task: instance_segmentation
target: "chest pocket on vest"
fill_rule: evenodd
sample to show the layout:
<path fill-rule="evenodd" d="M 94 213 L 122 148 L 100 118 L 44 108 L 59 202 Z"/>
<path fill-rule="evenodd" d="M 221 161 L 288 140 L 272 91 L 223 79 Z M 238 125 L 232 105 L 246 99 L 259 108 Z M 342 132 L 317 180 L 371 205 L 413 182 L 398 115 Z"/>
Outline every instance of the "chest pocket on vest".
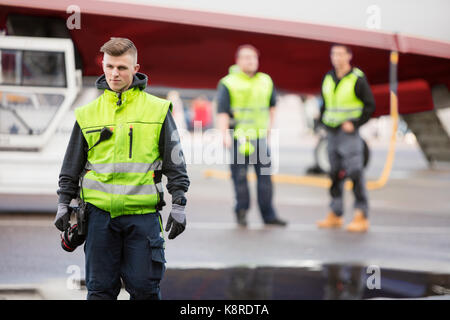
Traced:
<path fill-rule="evenodd" d="M 88 153 L 89 157 L 93 157 L 93 153 L 98 153 L 97 155 L 104 153 L 112 147 L 114 143 L 114 139 L 106 138 L 106 140 L 104 136 L 100 142 L 101 133 L 103 128 L 107 128 L 113 134 L 114 130 L 114 126 L 108 125 L 110 126 L 98 126 L 92 128 L 84 129 L 84 136 L 88 145 L 89 149 Z"/>
<path fill-rule="evenodd" d="M 161 127 L 161 123 L 143 122 L 127 122 L 127 138 L 126 136 L 127 143 L 127 158 L 133 160 L 133 162 L 149 162 L 149 159 L 154 159 L 158 158 L 159 152 L 159 131 Z"/>

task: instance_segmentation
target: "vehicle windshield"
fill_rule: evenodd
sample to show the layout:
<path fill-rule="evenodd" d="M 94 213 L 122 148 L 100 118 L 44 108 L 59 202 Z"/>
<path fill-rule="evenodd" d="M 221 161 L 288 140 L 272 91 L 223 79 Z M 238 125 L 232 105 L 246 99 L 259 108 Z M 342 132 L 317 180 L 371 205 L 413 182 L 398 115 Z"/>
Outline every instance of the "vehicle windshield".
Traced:
<path fill-rule="evenodd" d="M 36 86 L 45 87 L 66 87 L 64 52 L 53 52 L 25 50 L 0 49 L 0 85 Z"/>

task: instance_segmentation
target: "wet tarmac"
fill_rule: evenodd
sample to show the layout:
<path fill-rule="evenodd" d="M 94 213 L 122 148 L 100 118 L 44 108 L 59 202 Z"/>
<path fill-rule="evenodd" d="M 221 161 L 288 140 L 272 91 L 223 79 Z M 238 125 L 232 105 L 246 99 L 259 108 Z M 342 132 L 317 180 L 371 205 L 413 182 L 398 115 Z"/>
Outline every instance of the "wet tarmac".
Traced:
<path fill-rule="evenodd" d="M 315 268 L 288 268 L 261 267 L 249 268 L 241 267 L 222 269 L 169 269 L 162 285 L 162 293 L 165 299 L 182 299 L 205 300 L 211 299 L 252 300 L 293 300 L 302 299 L 327 300 L 331 299 L 336 300 L 383 298 L 419 298 L 442 295 L 443 298 L 450 299 L 450 274 L 443 274 L 386 269 L 381 269 L 376 266 L 326 264 Z"/>
<path fill-rule="evenodd" d="M 395 164 L 388 184 L 382 189 L 370 191 L 370 231 L 365 234 L 351 234 L 343 230 L 318 230 L 315 222 L 326 215 L 329 199 L 327 190 L 304 185 L 275 184 L 274 205 L 280 216 L 290 222 L 286 228 L 263 226 L 255 200 L 255 183 L 250 183 L 252 202 L 247 229 L 237 228 L 232 211 L 233 198 L 231 180 L 205 178 L 204 169 L 209 168 L 227 171 L 227 165 L 188 165 L 188 171 L 192 184 L 188 193 L 188 223 L 186 231 L 174 240 L 166 241 L 167 274 L 161 285 L 164 299 L 361 299 L 381 297 L 399 298 L 444 297 L 449 294 L 450 254 L 450 201 L 447 194 L 450 189 L 450 170 L 428 170 L 419 149 L 408 146 L 400 146 L 397 151 Z M 72 253 L 64 252 L 60 247 L 58 230 L 52 225 L 57 201 L 54 186 L 52 193 L 32 194 L 4 193 L 0 195 L 0 296 L 33 299 L 85 299 L 85 290 L 68 290 L 67 281 L 75 268 L 79 270 L 79 278 L 84 280 L 84 255 L 81 247 Z M 312 143 L 301 148 L 283 146 L 280 161 L 280 173 L 301 174 L 312 161 Z M 367 172 L 368 179 L 374 178 L 381 171 L 386 148 L 373 146 L 373 156 Z M 369 266 L 379 267 L 381 288 L 369 289 L 366 282 L 373 273 L 366 273 Z M 346 191 L 344 220 L 347 224 L 352 218 L 353 195 Z M 170 208 L 163 209 L 163 220 L 167 219 Z M 127 293 L 121 293 L 120 299 L 128 299 Z"/>
<path fill-rule="evenodd" d="M 349 300 L 372 299 L 441 299 L 450 300 L 450 274 L 419 272 L 400 270 L 382 269 L 377 266 L 326 264 L 310 268 L 270 267 L 238 267 L 218 269 L 206 268 L 182 269 L 167 269 L 161 285 L 161 291 L 163 299 L 168 300 Z M 21 299 L 32 300 L 55 299 L 55 297 L 48 296 L 48 286 L 38 288 L 28 287 L 10 288 L 0 288 L 0 300 L 14 300 Z M 70 290 L 82 300 L 87 294 L 84 278 L 73 285 Z M 118 299 L 128 299 L 129 296 L 123 287 Z M 68 298 L 64 293 L 56 299 Z"/>

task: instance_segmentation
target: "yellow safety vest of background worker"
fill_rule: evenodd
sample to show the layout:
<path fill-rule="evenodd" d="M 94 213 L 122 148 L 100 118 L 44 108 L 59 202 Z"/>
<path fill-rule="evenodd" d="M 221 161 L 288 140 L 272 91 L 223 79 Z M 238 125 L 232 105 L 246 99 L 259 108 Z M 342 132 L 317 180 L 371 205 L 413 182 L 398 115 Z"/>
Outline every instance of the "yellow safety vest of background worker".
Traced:
<path fill-rule="evenodd" d="M 270 132 L 276 98 L 273 82 L 269 75 L 261 72 L 257 72 L 259 64 L 259 54 L 256 48 L 251 45 L 241 45 L 236 52 L 236 65 L 229 68 L 230 73 L 219 81 L 217 97 L 218 111 L 218 126 L 222 133 L 224 145 L 231 150 L 232 155 L 230 168 L 235 192 L 235 205 L 234 209 L 238 225 L 247 227 L 247 215 L 250 205 L 250 198 L 247 177 L 248 165 L 253 163 L 257 178 L 257 196 L 260 212 L 264 223 L 268 225 L 286 226 L 286 222 L 280 219 L 273 208 L 272 199 L 273 190 L 270 170 L 271 166 L 270 159 L 270 152 L 267 141 L 267 137 Z M 233 129 L 232 134 L 228 133 L 228 129 Z"/>

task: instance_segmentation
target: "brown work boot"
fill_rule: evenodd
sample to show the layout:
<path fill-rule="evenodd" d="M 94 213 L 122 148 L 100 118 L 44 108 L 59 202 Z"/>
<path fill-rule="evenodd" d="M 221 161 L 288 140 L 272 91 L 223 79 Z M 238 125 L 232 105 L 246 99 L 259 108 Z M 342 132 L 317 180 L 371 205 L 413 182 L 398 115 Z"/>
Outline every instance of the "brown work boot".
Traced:
<path fill-rule="evenodd" d="M 365 216 L 363 211 L 359 209 L 356 209 L 353 221 L 346 227 L 346 230 L 352 232 L 367 232 L 367 231 L 369 227 L 369 222 L 367 218 Z"/>
<path fill-rule="evenodd" d="M 333 212 L 329 212 L 326 218 L 323 220 L 318 221 L 317 224 L 319 228 L 339 228 L 342 226 L 343 222 L 342 218 L 338 216 Z"/>

